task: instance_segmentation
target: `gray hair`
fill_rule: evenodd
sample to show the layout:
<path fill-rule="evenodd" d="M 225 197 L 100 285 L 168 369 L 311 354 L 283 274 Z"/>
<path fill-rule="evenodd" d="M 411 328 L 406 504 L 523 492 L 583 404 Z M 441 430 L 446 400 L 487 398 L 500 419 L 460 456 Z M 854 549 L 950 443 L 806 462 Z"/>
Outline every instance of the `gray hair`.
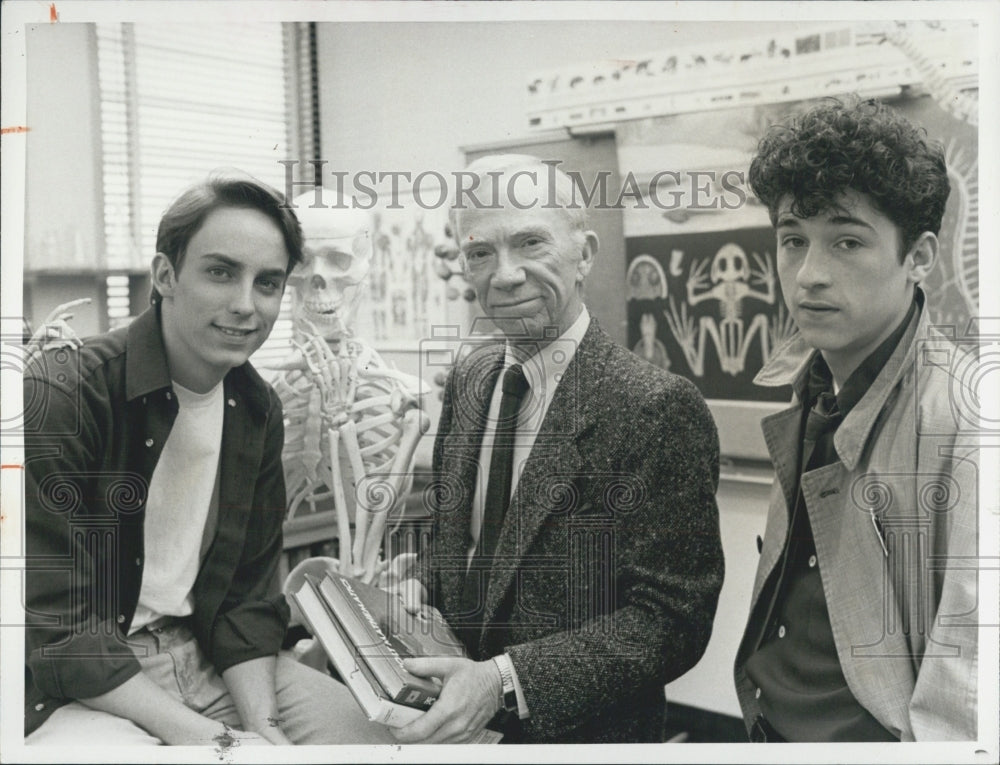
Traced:
<path fill-rule="evenodd" d="M 492 178 L 501 175 L 509 176 L 522 171 L 535 174 L 541 178 L 554 180 L 554 187 L 550 193 L 550 197 L 563 212 L 575 235 L 581 235 L 587 229 L 586 208 L 576 200 L 573 180 L 564 172 L 557 167 L 555 160 L 544 161 L 536 156 L 524 154 L 497 154 L 481 157 L 470 164 L 463 173 L 475 175 L 479 180 L 481 186 L 490 187 L 493 182 Z M 468 205 L 458 206 L 459 198 L 449 211 L 449 221 L 454 236 L 458 239 L 457 211 L 468 209 Z"/>

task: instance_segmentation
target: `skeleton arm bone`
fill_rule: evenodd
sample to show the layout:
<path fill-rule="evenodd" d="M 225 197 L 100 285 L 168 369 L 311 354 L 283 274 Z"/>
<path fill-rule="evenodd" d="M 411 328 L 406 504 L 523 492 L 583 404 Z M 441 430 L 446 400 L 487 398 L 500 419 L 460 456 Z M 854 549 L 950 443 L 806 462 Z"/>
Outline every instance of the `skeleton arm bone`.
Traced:
<path fill-rule="evenodd" d="M 350 521 L 345 498 L 342 478 L 339 468 L 339 432 L 330 427 L 328 434 L 332 480 L 333 499 L 337 517 L 339 541 L 339 550 L 340 570 L 353 575 L 351 563 L 351 542 Z"/>
<path fill-rule="evenodd" d="M 430 423 L 429 417 L 418 409 L 409 409 L 403 417 L 402 435 L 397 452 L 387 479 L 395 496 L 400 496 L 401 488 L 407 478 L 410 465 L 419 440 L 429 427 Z M 376 574 L 375 569 L 381 542 L 381 537 L 391 508 L 387 508 L 383 511 L 374 515 L 365 546 L 363 564 L 366 580 L 371 581 Z"/>
<path fill-rule="evenodd" d="M 358 443 L 358 432 L 355 422 L 350 420 L 339 427 L 340 437 L 348 456 L 354 478 L 355 494 L 355 535 L 352 551 L 353 562 L 357 566 L 361 565 L 362 556 L 371 514 L 368 509 L 364 494 L 360 489 L 364 484 L 367 474 Z"/>

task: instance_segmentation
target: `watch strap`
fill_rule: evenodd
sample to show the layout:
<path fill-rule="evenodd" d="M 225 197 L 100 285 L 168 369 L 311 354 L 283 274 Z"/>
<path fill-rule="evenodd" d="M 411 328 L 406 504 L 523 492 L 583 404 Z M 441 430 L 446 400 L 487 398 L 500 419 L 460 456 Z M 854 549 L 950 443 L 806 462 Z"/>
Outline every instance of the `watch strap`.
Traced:
<path fill-rule="evenodd" d="M 492 658 L 500 674 L 502 686 L 501 693 L 501 700 L 503 709 L 510 713 L 516 713 L 518 709 L 517 697 L 513 677 L 513 672 L 509 656 L 505 654 L 501 654 Z"/>

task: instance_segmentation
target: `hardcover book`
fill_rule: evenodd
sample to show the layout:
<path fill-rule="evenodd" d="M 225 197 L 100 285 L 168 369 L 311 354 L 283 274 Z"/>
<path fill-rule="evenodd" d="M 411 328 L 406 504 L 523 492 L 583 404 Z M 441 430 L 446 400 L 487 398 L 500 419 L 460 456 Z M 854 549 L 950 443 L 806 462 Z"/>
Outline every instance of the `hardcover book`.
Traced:
<path fill-rule="evenodd" d="M 309 576 L 299 590 L 291 593 L 291 595 L 315 637 L 321 645 L 342 679 L 369 720 L 400 728 L 422 715 L 422 710 L 394 703 L 376 691 L 375 687 L 359 666 L 358 658 L 341 632 L 336 619 L 321 595 L 316 580 Z"/>
<path fill-rule="evenodd" d="M 464 647 L 437 612 L 414 616 L 404 609 L 398 597 L 371 585 L 331 572 L 321 579 L 308 574 L 300 589 L 290 594 L 314 635 L 369 720 L 400 728 L 420 717 L 435 700 L 441 687 L 440 683 L 408 673 L 401 664 L 404 658 L 424 656 L 466 656 Z M 473 743 L 497 743 L 502 737 L 501 733 L 484 728 Z"/>
<path fill-rule="evenodd" d="M 442 618 L 430 609 L 419 617 L 409 613 L 396 595 L 353 578 L 330 573 L 317 585 L 360 660 L 374 677 L 386 697 L 395 702 L 423 709 L 428 708 L 437 697 L 440 687 L 438 682 L 411 674 L 403 666 L 403 659 L 413 657 L 442 656 L 466 656 L 465 649 Z"/>

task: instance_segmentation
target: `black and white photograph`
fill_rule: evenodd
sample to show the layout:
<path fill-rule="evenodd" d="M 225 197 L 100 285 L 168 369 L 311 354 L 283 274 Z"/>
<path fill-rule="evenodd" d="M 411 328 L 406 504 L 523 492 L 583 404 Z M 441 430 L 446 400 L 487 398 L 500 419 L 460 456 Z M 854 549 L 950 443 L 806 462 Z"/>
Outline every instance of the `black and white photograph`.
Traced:
<path fill-rule="evenodd" d="M 1000 6 L 990 2 L 426 2 L 5 0 L 2 21 L 2 246 L 0 484 L 0 758 L 5 762 L 891 762 L 1000 762 L 1000 349 L 998 169 Z"/>

